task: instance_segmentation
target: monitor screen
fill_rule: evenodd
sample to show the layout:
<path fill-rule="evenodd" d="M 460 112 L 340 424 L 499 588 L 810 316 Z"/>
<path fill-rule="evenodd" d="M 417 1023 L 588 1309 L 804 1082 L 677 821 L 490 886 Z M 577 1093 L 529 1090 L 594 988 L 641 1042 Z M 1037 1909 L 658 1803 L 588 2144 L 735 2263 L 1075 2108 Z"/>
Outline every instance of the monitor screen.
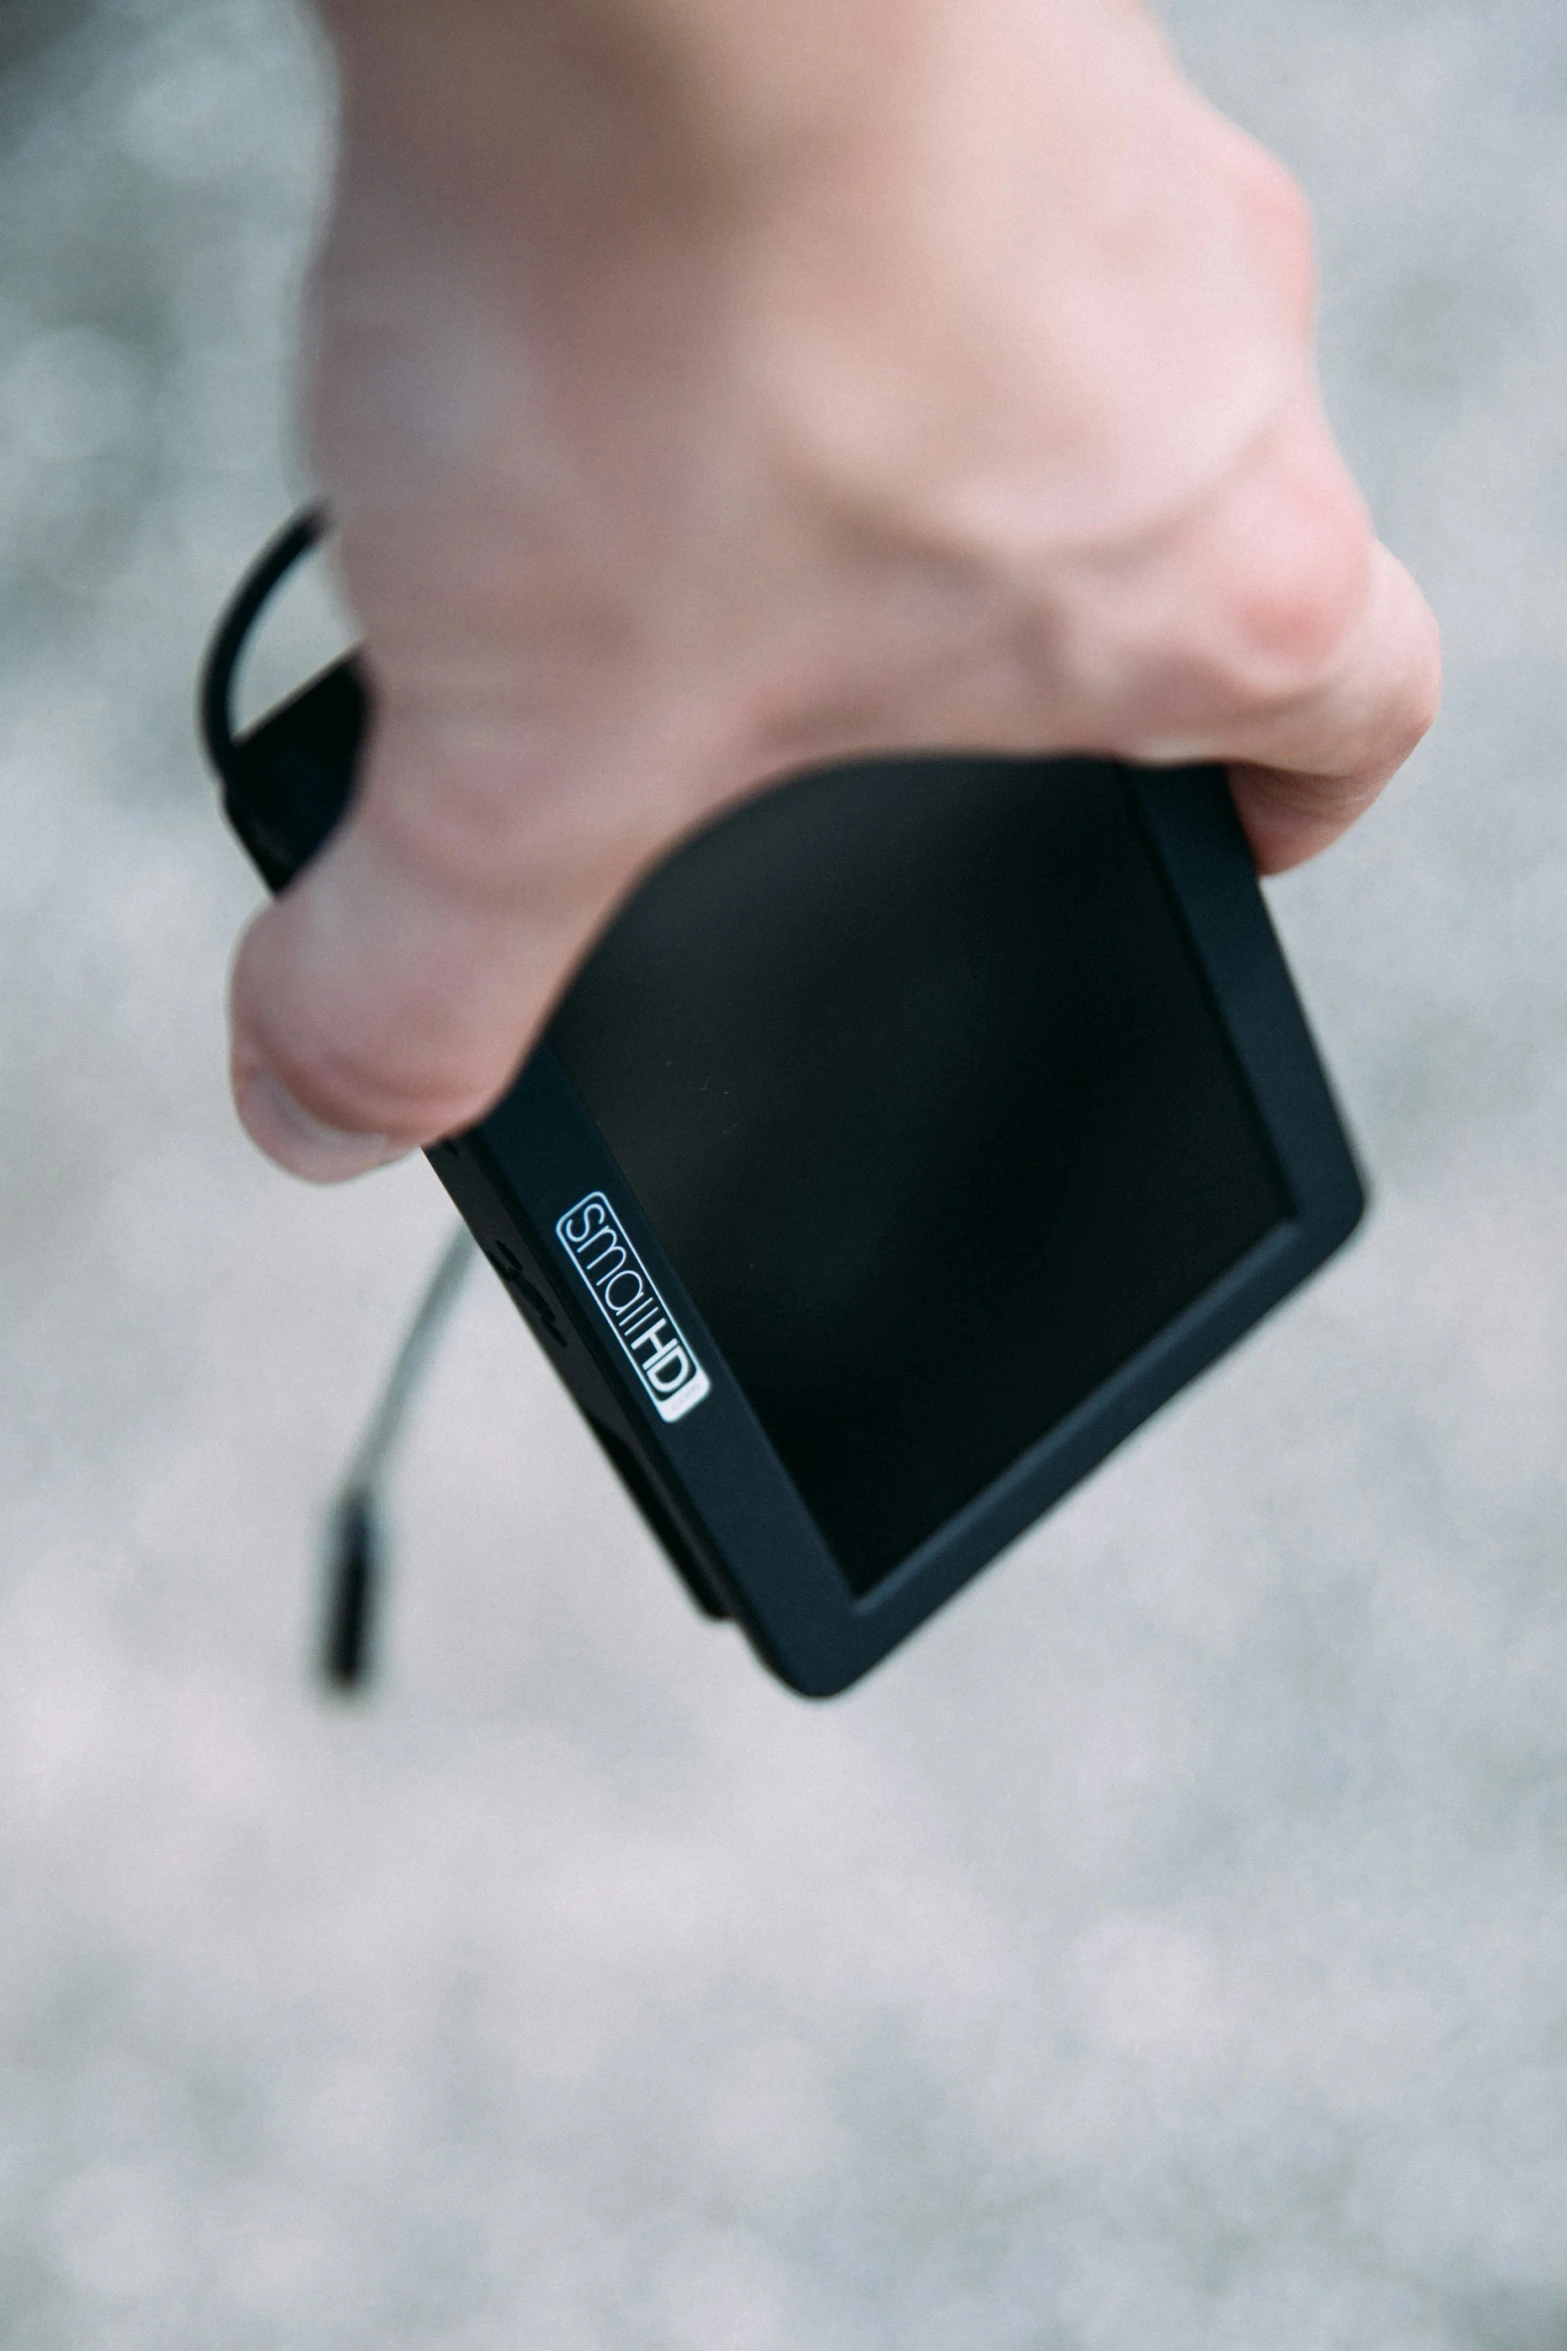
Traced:
<path fill-rule="evenodd" d="M 804 777 L 744 805 L 661 867 L 616 922 L 562 1004 L 549 1040 L 855 1592 L 868 1593 L 1292 1213 L 1290 1202 L 1123 773 L 1104 762 L 931 758 L 882 762 Z"/>

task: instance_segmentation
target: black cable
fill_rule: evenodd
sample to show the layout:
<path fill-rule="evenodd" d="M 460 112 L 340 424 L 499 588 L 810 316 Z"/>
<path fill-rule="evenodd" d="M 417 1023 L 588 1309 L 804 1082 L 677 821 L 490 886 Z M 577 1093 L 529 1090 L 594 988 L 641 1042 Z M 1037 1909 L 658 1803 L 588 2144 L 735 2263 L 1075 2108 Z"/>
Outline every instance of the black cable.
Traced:
<path fill-rule="evenodd" d="M 344 1495 L 333 1515 L 321 1662 L 324 1679 L 344 1691 L 360 1687 L 369 1677 L 375 1591 L 379 1580 L 381 1540 L 378 1514 L 371 1494 L 355 1492 Z"/>
<path fill-rule="evenodd" d="M 201 678 L 198 707 L 202 739 L 212 765 L 226 784 L 230 780 L 235 746 L 233 723 L 233 683 L 243 645 L 262 607 L 294 564 L 322 538 L 327 526 L 326 508 L 317 505 L 301 510 L 259 556 L 230 603 L 209 648 Z"/>
<path fill-rule="evenodd" d="M 378 1502 L 378 1486 L 429 1357 L 453 1303 L 474 1246 L 466 1227 L 460 1225 L 442 1253 L 376 1404 L 329 1517 L 321 1669 L 327 1682 L 344 1691 L 362 1687 L 370 1670 L 383 1545 Z M 299 511 L 259 555 L 222 617 L 203 664 L 198 697 L 199 726 L 207 755 L 226 788 L 232 788 L 237 748 L 234 726 L 234 681 L 247 638 L 265 604 L 294 565 L 323 538 L 328 522 L 325 506 L 315 505 Z"/>

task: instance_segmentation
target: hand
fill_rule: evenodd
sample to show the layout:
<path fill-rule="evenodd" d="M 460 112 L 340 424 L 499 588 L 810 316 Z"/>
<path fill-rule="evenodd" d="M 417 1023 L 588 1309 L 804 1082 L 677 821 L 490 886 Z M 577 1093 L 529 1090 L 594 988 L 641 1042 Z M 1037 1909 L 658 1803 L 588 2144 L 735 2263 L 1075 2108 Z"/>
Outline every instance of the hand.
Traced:
<path fill-rule="evenodd" d="M 1323 848 L 1368 804 L 1432 721 L 1439 687 L 1435 623 L 1403 569 L 1376 541 L 1320 411 L 1312 363 L 1313 262 L 1304 202 L 1280 168 L 1185 85 L 1152 24 L 1130 0 L 761 0 L 735 10 L 687 0 L 322 0 L 343 76 L 340 176 L 312 300 L 314 445 L 376 694 L 376 720 L 356 810 L 312 868 L 250 928 L 234 974 L 234 1077 L 242 1118 L 261 1147 L 301 1174 L 330 1181 L 472 1122 L 504 1090 L 574 966 L 641 871 L 719 808 L 798 764 L 902 747 L 1095 750 L 1151 762 L 1221 758 L 1261 869 L 1279 870 Z"/>

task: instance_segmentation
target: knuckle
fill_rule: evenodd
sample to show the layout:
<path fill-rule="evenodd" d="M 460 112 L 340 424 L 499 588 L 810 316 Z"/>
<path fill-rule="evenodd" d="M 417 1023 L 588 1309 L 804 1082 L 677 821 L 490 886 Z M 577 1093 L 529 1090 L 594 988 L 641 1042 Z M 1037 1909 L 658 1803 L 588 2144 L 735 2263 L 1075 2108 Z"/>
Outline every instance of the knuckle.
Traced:
<path fill-rule="evenodd" d="M 1230 164 L 1231 184 L 1242 222 L 1255 244 L 1259 257 L 1285 293 L 1293 310 L 1309 311 L 1316 294 L 1316 234 L 1310 202 L 1297 181 L 1271 153 L 1243 133 L 1233 133 Z"/>
<path fill-rule="evenodd" d="M 1294 534 L 1290 543 L 1252 552 L 1232 565 L 1217 602 L 1222 661 L 1243 694 L 1259 699 L 1292 698 L 1318 684 L 1335 660 L 1364 603 L 1367 555 L 1364 531 L 1337 519 L 1315 518 Z"/>
<path fill-rule="evenodd" d="M 564 710 L 547 698 L 475 696 L 466 706 L 450 697 L 393 708 L 369 762 L 358 814 L 366 835 L 392 865 L 445 896 L 475 909 L 562 903 L 609 888 L 647 853 L 651 793 L 629 774 L 623 727 L 583 690 L 579 707 Z"/>
<path fill-rule="evenodd" d="M 463 1049 L 463 1041 L 432 1026 L 422 1034 L 416 1018 L 401 1022 L 391 1035 L 349 1032 L 336 1036 L 303 1036 L 297 1031 L 272 1038 L 269 1061 L 303 1110 L 330 1126 L 403 1138 L 433 1136 L 466 1122 L 479 1102 L 494 1089 L 494 1072 Z"/>
<path fill-rule="evenodd" d="M 1199 579 L 1192 607 L 1201 638 L 1196 655 L 1222 705 L 1239 712 L 1288 705 L 1326 686 L 1365 612 L 1370 585 L 1373 543 L 1367 519 L 1347 480 L 1274 478 L 1249 487 L 1231 514 L 1219 520 L 1196 560 Z"/>
<path fill-rule="evenodd" d="M 1376 545 L 1366 510 L 1319 417 L 1298 403 L 1231 463 L 1200 499 L 1149 539 L 1114 549 L 1095 567 L 1076 613 L 1068 615 L 1066 659 L 1100 697 L 1158 739 L 1184 740 L 1279 715 L 1331 688 L 1364 633 L 1376 583 Z"/>

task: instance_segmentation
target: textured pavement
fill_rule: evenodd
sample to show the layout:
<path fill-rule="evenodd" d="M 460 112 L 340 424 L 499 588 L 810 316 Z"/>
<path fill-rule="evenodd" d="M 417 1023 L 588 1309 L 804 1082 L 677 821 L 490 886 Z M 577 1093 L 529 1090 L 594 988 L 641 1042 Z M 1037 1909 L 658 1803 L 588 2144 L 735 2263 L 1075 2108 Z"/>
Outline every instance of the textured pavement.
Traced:
<path fill-rule="evenodd" d="M 308 1679 L 320 1511 L 449 1215 L 422 1164 L 325 1196 L 268 1171 L 236 1134 L 224 1097 L 220 1005 L 229 943 L 257 892 L 214 816 L 187 715 L 201 634 L 230 580 L 302 486 L 287 423 L 291 302 L 325 168 L 324 85 L 283 0 L 8 0 L 0 13 L 0 1871 L 0 2345 L 34 2351 L 1556 2351 L 1567 2342 L 1567 798 L 1567 19 L 1558 0 L 1179 0 L 1172 21 L 1195 72 L 1304 177 L 1322 222 L 1328 395 L 1386 535 L 1424 578 L 1449 631 L 1450 708 L 1417 767 L 1346 847 L 1270 895 L 1379 1191 L 1363 1240 L 858 1692 L 826 1709 L 795 1702 L 688 1608 L 494 1284 L 471 1281 L 396 1481 L 397 1576 L 384 1678 L 367 1704 L 332 1705 Z M 279 682 L 332 643 L 330 612 L 299 598 L 262 665 Z"/>

